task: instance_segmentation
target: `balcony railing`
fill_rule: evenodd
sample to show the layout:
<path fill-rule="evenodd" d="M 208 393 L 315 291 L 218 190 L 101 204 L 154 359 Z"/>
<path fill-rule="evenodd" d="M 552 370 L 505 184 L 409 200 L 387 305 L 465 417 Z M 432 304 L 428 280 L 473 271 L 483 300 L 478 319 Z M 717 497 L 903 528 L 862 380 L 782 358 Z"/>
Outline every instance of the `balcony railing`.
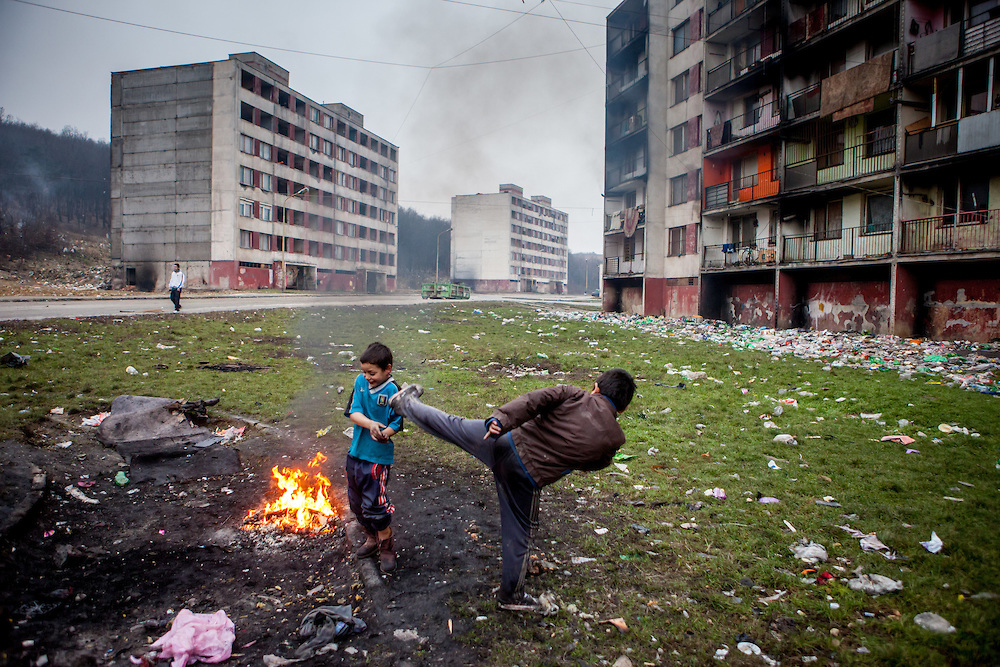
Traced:
<path fill-rule="evenodd" d="M 741 114 L 708 129 L 707 149 L 712 149 L 756 135 L 777 127 L 780 121 L 780 106 L 778 102 L 772 100 L 746 114 Z"/>
<path fill-rule="evenodd" d="M 818 112 L 821 106 L 821 84 L 817 83 L 789 94 L 787 97 L 786 115 L 788 120 L 795 120 L 809 115 Z"/>
<path fill-rule="evenodd" d="M 901 236 L 900 254 L 940 253 L 982 251 L 991 250 L 1000 252 L 1000 209 L 985 210 L 956 213 L 926 218 L 901 221 Z"/>
<path fill-rule="evenodd" d="M 848 260 L 868 260 L 883 259 L 892 255 L 892 236 L 891 225 L 877 227 L 849 227 L 800 235 L 784 236 L 782 246 L 782 263 L 817 262 Z"/>
<path fill-rule="evenodd" d="M 625 48 L 637 39 L 646 35 L 649 27 L 647 16 L 641 16 L 636 22 L 612 35 L 611 42 L 609 49 L 612 56 L 616 55 Z"/>
<path fill-rule="evenodd" d="M 625 74 L 609 83 L 607 87 L 607 99 L 613 98 L 643 79 L 648 75 L 648 64 L 647 60 L 641 60 L 636 64 L 636 69 Z"/>
<path fill-rule="evenodd" d="M 800 159 L 798 155 L 811 152 L 818 145 L 836 143 L 828 137 L 814 138 L 810 144 L 794 144 L 788 152 L 789 160 L 786 165 L 786 190 L 791 190 L 850 179 L 891 170 L 896 166 L 896 143 L 895 124 L 874 127 L 866 132 L 845 137 L 847 144 L 840 150 L 832 150 L 817 156 Z"/>
<path fill-rule="evenodd" d="M 730 0 L 721 5 L 714 10 L 710 11 L 708 15 L 708 33 L 710 34 L 721 28 L 736 18 L 742 15 L 746 11 L 762 3 L 765 0 Z"/>
<path fill-rule="evenodd" d="M 777 195 L 779 190 L 778 174 L 776 170 L 767 170 L 757 173 L 735 178 L 728 182 L 706 187 L 704 206 L 706 210 L 721 208 L 735 203 L 751 201 Z"/>
<path fill-rule="evenodd" d="M 904 164 L 908 164 L 957 154 L 958 134 L 959 127 L 957 121 L 935 127 L 906 134 L 905 141 Z"/>
<path fill-rule="evenodd" d="M 644 273 L 644 259 L 641 253 L 633 256 L 629 259 L 618 257 L 605 257 L 605 271 L 604 275 L 607 277 L 613 277 L 635 275 L 639 275 Z"/>
<path fill-rule="evenodd" d="M 788 29 L 788 40 L 790 44 L 795 44 L 812 38 L 886 1 L 887 0 L 831 0 L 816 8 L 807 15 L 791 23 Z"/>
<path fill-rule="evenodd" d="M 776 264 L 776 256 L 775 249 L 770 247 L 761 247 L 754 244 L 747 245 L 737 244 L 717 244 L 704 246 L 703 253 L 703 268 L 710 269 L 743 268 L 758 266 L 770 266 Z"/>
<path fill-rule="evenodd" d="M 779 34 L 775 31 L 757 43 L 739 52 L 732 58 L 709 70 L 707 76 L 707 90 L 711 92 L 756 70 L 760 65 L 780 52 L 781 44 Z"/>
<path fill-rule="evenodd" d="M 1000 17 L 995 16 L 996 10 L 995 8 L 964 21 L 964 30 L 962 50 L 963 55 L 968 55 L 996 46 L 1000 41 Z"/>
<path fill-rule="evenodd" d="M 608 137 L 609 141 L 613 141 L 632 134 L 646 128 L 646 122 L 645 111 L 643 110 L 614 123 L 610 128 Z"/>

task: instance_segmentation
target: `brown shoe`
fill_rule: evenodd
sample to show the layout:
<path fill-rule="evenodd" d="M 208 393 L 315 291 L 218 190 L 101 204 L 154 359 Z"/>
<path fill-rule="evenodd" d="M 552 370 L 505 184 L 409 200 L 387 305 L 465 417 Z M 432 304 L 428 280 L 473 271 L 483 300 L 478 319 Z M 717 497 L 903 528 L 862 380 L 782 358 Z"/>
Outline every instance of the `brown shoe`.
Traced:
<path fill-rule="evenodd" d="M 360 560 L 375 555 L 379 549 L 379 541 L 376 536 L 372 535 L 366 531 L 364 531 L 367 540 L 355 551 L 355 558 Z"/>
<path fill-rule="evenodd" d="M 394 551 L 394 541 L 391 528 L 387 528 L 389 536 L 379 541 L 379 548 L 380 568 L 383 573 L 392 573 L 396 568 L 396 555 Z"/>

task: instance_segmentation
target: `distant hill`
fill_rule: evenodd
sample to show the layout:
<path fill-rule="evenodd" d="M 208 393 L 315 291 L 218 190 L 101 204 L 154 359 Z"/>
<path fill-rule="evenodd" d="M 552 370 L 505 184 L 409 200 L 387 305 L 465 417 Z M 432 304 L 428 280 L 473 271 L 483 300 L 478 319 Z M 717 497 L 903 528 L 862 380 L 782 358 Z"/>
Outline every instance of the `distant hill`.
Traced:
<path fill-rule="evenodd" d="M 73 128 L 67 127 L 58 133 L 22 122 L 4 113 L 0 106 L 0 249 L 7 258 L 27 257 L 37 252 L 61 249 L 59 230 L 68 230 L 78 234 L 105 236 L 110 227 L 110 147 L 108 143 L 90 139 Z"/>

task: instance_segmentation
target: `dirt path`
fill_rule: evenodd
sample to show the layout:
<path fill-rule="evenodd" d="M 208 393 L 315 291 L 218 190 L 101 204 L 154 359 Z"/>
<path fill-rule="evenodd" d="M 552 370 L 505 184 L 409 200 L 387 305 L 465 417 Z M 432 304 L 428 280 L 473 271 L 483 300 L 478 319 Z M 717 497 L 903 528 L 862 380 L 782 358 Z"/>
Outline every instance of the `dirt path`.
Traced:
<path fill-rule="evenodd" d="M 499 576 L 498 521 L 491 478 L 447 468 L 412 451 L 399 455 L 389 490 L 397 509 L 395 520 L 399 566 L 395 574 L 383 578 L 352 559 L 344 519 L 320 535 L 260 534 L 240 530 L 247 511 L 259 507 L 273 487 L 269 470 L 274 466 L 304 466 L 316 451 L 314 434 L 277 433 L 277 429 L 249 428 L 246 437 L 237 443 L 243 467 L 241 474 L 160 485 L 145 483 L 116 487 L 112 477 L 126 466 L 115 451 L 101 446 L 76 415 L 25 434 L 26 446 L 7 442 L 0 449 L 4 465 L 28 459 L 48 475 L 48 490 L 30 513 L 1 538 L 0 564 L 6 580 L 1 596 L 0 663 L 27 666 L 125 664 L 166 631 L 166 625 L 183 607 L 202 614 L 224 608 L 237 627 L 233 658 L 225 664 L 262 665 L 267 654 L 291 658 L 301 641 L 296 632 L 303 615 L 321 605 L 351 604 L 369 630 L 340 643 L 336 651 L 309 661 L 313 664 L 464 665 L 482 662 L 479 650 L 458 639 L 480 616 L 497 617 L 491 591 Z M 324 438 L 329 459 L 324 467 L 347 515 L 342 468 L 347 438 Z M 67 495 L 66 486 L 73 486 L 100 503 L 88 504 Z"/>

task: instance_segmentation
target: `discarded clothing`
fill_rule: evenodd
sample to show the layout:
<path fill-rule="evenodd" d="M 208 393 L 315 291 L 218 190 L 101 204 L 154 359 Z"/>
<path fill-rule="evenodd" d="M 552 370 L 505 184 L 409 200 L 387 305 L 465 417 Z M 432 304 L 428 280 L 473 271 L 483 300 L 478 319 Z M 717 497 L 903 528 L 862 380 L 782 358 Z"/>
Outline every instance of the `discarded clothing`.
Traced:
<path fill-rule="evenodd" d="M 9 352 L 1 357 L 0 358 L 0 364 L 14 368 L 28 365 L 30 359 L 30 355 L 20 355 L 14 352 Z"/>
<path fill-rule="evenodd" d="M 311 637 L 296 650 L 296 657 L 301 659 L 311 657 L 322 647 L 338 639 L 344 638 L 351 634 L 359 634 L 367 629 L 366 623 L 361 619 L 352 615 L 352 608 L 348 605 L 340 606 L 323 606 L 310 611 L 302 620 L 299 630 L 300 637 L 305 638 Z"/>
<path fill-rule="evenodd" d="M 169 631 L 152 645 L 152 649 L 160 649 L 159 658 L 172 659 L 171 667 L 184 667 L 190 662 L 199 661 L 209 663 L 217 663 L 226 660 L 231 656 L 233 643 L 235 639 L 234 625 L 223 609 L 211 614 L 197 614 L 183 608 L 177 615 Z"/>
<path fill-rule="evenodd" d="M 899 591 L 903 589 L 903 583 L 881 575 L 875 574 L 863 574 L 858 577 L 847 582 L 850 589 L 869 594 L 875 596 L 895 591 Z"/>

